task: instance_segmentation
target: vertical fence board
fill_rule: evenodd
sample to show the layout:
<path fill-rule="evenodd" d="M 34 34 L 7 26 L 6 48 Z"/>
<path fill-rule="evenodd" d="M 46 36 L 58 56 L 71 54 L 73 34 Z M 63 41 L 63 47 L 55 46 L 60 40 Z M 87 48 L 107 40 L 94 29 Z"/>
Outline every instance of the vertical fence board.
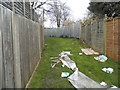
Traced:
<path fill-rule="evenodd" d="M 1 56 L 3 56 L 2 51 L 2 23 L 0 21 L 0 90 L 2 89 L 2 77 L 3 71 L 2 73 L 3 70 L 3 66 L 2 68 L 3 64 L 2 66 L 3 61 L 3 57 Z M 2 10 L 1 12 L 2 8 L 0 6 L 0 20 L 2 20 L 2 15 L 1 17 L 2 14 Z"/>
<path fill-rule="evenodd" d="M 33 62 L 32 64 L 33 56 L 33 28 L 32 30 L 33 25 L 31 21 L 30 23 L 29 32 L 28 31 L 29 35 L 29 42 L 30 40 L 29 45 L 29 55 L 30 67 L 30 74 L 32 74 L 33 70 L 34 70 L 32 66 Z"/>
<path fill-rule="evenodd" d="M 25 21 L 24 26 L 25 24 L 24 28 L 25 27 L 24 29 L 25 33 L 24 31 L 25 35 L 24 38 L 25 36 L 24 40 L 25 39 L 24 45 L 25 44 L 26 51 L 24 52 L 26 53 L 25 58 L 26 58 L 25 61 L 26 65 L 25 63 L 25 73 L 26 79 L 25 83 L 26 85 L 29 79 L 29 45 L 28 47 L 29 43 L 29 33 L 28 35 L 29 29 L 29 20 L 27 19 L 23 19 L 25 20 L 24 23 Z"/>
<path fill-rule="evenodd" d="M 2 75 L 3 71 L 2 73 L 2 67 L 3 65 L 2 64 L 3 60 L 2 55 L 3 57 L 2 52 L 2 40 L 1 29 L 0 31 L 0 90 L 2 89 Z M 1 25 L 0 27 L 1 28 Z"/>
<path fill-rule="evenodd" d="M 20 43 L 19 41 L 20 45 L 20 60 L 21 74 L 21 79 L 22 87 L 25 87 L 25 80 L 24 82 L 25 78 L 24 72 L 25 66 L 25 62 L 23 61 L 25 61 L 24 57 L 25 53 L 24 51 L 25 47 L 24 46 L 24 42 L 21 41 L 25 39 L 20 39 L 25 36 L 22 35 L 24 34 L 23 29 L 24 31 L 24 18 L 22 18 L 24 17 L 20 18 L 19 27 L 20 25 L 21 29 L 19 32 L 19 37 Z"/>
<path fill-rule="evenodd" d="M 118 56 L 119 54 L 118 59 L 119 61 L 120 59 L 120 19 L 119 17 L 118 24 Z"/>
<path fill-rule="evenodd" d="M 13 36 L 13 40 L 14 54 L 14 71 L 15 77 L 14 75 L 15 79 L 15 88 L 21 88 L 22 87 L 21 84 L 21 77 L 20 64 L 20 53 L 19 40 L 19 31 L 21 27 L 19 25 L 19 18 L 20 20 L 19 16 L 13 13 L 12 14 L 12 22 L 13 28 L 12 26 Z"/>
<path fill-rule="evenodd" d="M 2 82 L 1 86 L 2 84 L 2 88 L 5 88 L 5 75 L 4 74 L 5 70 L 3 60 L 4 60 L 3 57 L 3 46 L 2 46 L 1 50 L 2 54 L 1 55 L 1 61 L 2 59 L 1 63 L 2 69 L 1 67 L 2 73 L 1 72 L 2 76 L 2 81 L 0 82 Z M 4 23 L 3 16 L 3 8 L 0 4 L 1 13 L 0 11 L 1 14 L 0 15 L 1 20 L 0 18 L 1 21 L 0 24 L 1 36 L 2 34 L 1 39 L 4 39 L 3 38 L 2 32 L 3 30 L 3 21 Z M 3 45 L 3 40 L 1 42 L 1 46 L 2 44 Z"/>

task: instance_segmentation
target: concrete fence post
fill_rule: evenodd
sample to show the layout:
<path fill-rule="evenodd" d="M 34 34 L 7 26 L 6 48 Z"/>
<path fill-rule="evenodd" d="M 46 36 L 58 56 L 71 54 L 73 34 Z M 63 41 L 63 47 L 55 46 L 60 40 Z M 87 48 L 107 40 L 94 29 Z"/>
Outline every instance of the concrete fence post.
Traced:
<path fill-rule="evenodd" d="M 19 38 L 19 28 L 20 30 L 19 23 L 19 19 L 17 15 L 13 13 L 12 14 L 12 24 L 13 28 L 12 26 L 13 38 L 13 44 L 14 50 L 13 48 L 14 52 L 13 50 L 14 58 L 14 71 L 15 77 L 14 75 L 15 79 L 15 88 L 21 88 L 22 87 L 21 84 L 21 77 L 20 64 L 20 50 L 19 41 L 20 43 Z"/>

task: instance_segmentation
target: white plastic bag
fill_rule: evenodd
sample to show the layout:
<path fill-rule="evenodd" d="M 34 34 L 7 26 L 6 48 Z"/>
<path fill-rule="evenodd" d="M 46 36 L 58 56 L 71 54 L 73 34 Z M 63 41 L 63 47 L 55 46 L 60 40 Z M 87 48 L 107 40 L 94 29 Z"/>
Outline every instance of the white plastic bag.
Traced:
<path fill-rule="evenodd" d="M 100 84 L 100 85 L 105 86 L 108 84 L 102 81 Z"/>
<path fill-rule="evenodd" d="M 107 68 L 103 68 L 102 71 L 103 71 L 110 74 L 113 72 L 113 68 L 109 68 L 111 67 Z"/>

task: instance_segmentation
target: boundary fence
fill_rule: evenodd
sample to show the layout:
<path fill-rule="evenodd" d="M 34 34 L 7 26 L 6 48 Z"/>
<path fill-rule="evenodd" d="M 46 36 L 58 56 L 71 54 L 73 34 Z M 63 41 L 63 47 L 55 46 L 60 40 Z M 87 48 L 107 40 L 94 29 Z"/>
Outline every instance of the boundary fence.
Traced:
<path fill-rule="evenodd" d="M 120 18 L 113 18 L 115 19 L 107 20 L 106 23 L 106 54 L 107 56 L 112 58 L 118 61 L 120 61 Z"/>
<path fill-rule="evenodd" d="M 44 47 L 44 41 L 43 30 L 43 26 L 38 23 L 21 16 L 14 13 L 10 10 L 1 5 L 0 6 L 0 44 L 0 89 L 5 88 L 24 88 L 27 83 L 29 80 L 37 64 L 41 57 L 42 48 Z"/>
<path fill-rule="evenodd" d="M 82 32 L 81 36 L 81 40 L 88 44 L 90 46 L 97 51 L 103 54 L 105 54 L 105 23 L 103 19 L 100 19 L 96 20 L 85 22 L 82 24 L 82 29 L 81 29 L 82 31 L 81 34 Z"/>
<path fill-rule="evenodd" d="M 80 38 L 81 34 L 81 26 L 80 22 L 77 22 L 77 23 L 66 26 L 64 26 L 60 28 L 46 28 L 45 31 L 45 36 L 56 37 L 67 37 Z"/>
<path fill-rule="evenodd" d="M 92 48 L 97 51 L 101 54 L 104 54 L 109 57 L 113 59 L 113 60 L 120 61 L 120 42 L 119 44 L 120 40 L 120 18 L 113 18 L 109 20 L 108 19 L 104 20 L 106 19 L 96 19 L 92 20 L 94 19 L 87 20 L 82 23 L 78 22 L 68 26 L 65 26 L 61 28 L 49 29 L 45 29 L 45 36 L 62 37 L 67 37 L 80 38 L 80 40 L 84 42 Z"/>

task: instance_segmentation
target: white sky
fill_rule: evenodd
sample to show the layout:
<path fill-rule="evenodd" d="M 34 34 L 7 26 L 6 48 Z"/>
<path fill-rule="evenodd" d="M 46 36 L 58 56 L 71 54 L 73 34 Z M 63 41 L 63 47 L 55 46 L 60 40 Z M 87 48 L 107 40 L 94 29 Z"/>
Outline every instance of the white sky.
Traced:
<path fill-rule="evenodd" d="M 60 0 L 67 3 L 66 4 L 71 8 L 72 15 L 74 20 L 83 19 L 86 13 L 87 9 L 88 5 L 89 7 L 89 2 L 91 1 L 88 0 Z"/>
<path fill-rule="evenodd" d="M 88 0 L 60 0 L 67 3 L 66 4 L 70 7 L 71 11 L 71 14 L 72 20 L 76 21 L 84 18 L 86 14 L 87 10 L 88 5 L 89 7 L 89 2 L 91 1 Z M 45 26 L 48 27 L 50 26 L 48 26 L 50 23 L 50 21 L 46 21 L 48 22 L 45 22 Z M 51 25 L 51 27 L 52 27 L 52 26 Z"/>

